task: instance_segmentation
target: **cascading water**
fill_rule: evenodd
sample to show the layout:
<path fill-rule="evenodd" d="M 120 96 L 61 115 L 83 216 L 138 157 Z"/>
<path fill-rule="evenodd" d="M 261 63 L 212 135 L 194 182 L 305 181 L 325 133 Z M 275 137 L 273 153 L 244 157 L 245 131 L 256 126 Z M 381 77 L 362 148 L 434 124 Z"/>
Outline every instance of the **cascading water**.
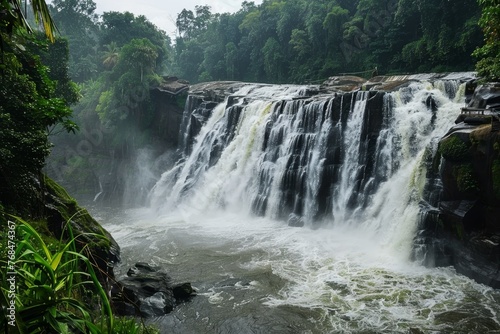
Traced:
<path fill-rule="evenodd" d="M 288 219 L 291 224 L 353 224 L 379 234 L 385 239 L 391 234 L 399 234 L 410 246 L 414 231 L 422 180 L 415 179 L 424 174 L 419 163 L 432 139 L 441 136 L 452 122 L 459 107 L 449 98 L 456 95 L 459 86 L 439 81 L 434 84 L 416 82 L 394 93 L 380 93 L 365 91 L 333 96 L 316 96 L 308 98 L 301 96 L 304 87 L 290 87 L 285 90 L 280 86 L 246 87 L 233 95 L 247 97 L 228 106 L 226 102 L 218 105 L 210 111 L 203 109 L 206 119 L 191 147 L 183 150 L 191 153 L 173 170 L 164 174 L 153 190 L 153 204 L 160 210 L 171 210 L 180 205 L 192 209 L 207 210 L 221 208 L 278 219 Z M 395 221 L 412 220 L 403 228 L 396 228 Z M 402 237 L 401 230 L 409 235 Z"/>
<path fill-rule="evenodd" d="M 123 256 L 168 266 L 180 281 L 191 280 L 200 295 L 170 315 L 154 320 L 163 330 L 174 333 L 427 333 L 448 332 L 479 333 L 500 329 L 500 294 L 446 269 L 427 269 L 410 260 L 430 151 L 435 150 L 437 141 L 450 127 L 463 103 L 463 88 L 457 81 L 415 81 L 394 92 L 362 91 L 338 94 L 310 94 L 312 87 L 244 85 L 221 103 L 206 102 L 197 97 L 190 97 L 183 124 L 182 142 L 184 155 L 174 168 L 164 173 L 150 194 L 151 208 L 131 213 L 133 224 L 107 226 L 123 247 Z M 140 250 L 146 258 L 137 259 Z"/>

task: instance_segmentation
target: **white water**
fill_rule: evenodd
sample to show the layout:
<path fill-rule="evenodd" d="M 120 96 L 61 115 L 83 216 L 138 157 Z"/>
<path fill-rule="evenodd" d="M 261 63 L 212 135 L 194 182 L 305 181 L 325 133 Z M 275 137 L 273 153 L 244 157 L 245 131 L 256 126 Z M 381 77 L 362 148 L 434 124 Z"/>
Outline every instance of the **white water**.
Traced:
<path fill-rule="evenodd" d="M 317 230 L 293 228 L 268 218 L 246 218 L 239 214 L 198 212 L 189 216 L 173 215 L 159 219 L 151 210 L 135 210 L 128 213 L 126 217 L 116 217 L 117 221 L 106 226 L 122 247 L 122 274 L 137 261 L 144 261 L 167 268 L 176 282 L 190 281 L 199 293 L 191 302 L 180 305 L 169 315 L 151 320 L 160 327 L 162 333 L 378 333 L 410 333 L 410 328 L 424 333 L 486 333 L 499 328 L 500 294 L 496 291 L 457 274 L 450 268 L 429 269 L 403 259 L 388 248 L 381 247 L 370 235 L 349 227 L 330 227 Z"/>
<path fill-rule="evenodd" d="M 458 275 L 449 268 L 429 269 L 409 260 L 417 225 L 418 205 L 426 178 L 422 161 L 426 149 L 448 130 L 462 105 L 458 85 L 451 96 L 445 83 L 413 83 L 402 91 L 386 95 L 383 125 L 376 143 L 375 173 L 360 192 L 353 195 L 353 188 L 360 165 L 360 137 L 367 94 L 358 95 L 359 103 L 353 104 L 342 137 L 345 159 L 339 170 L 340 179 L 331 190 L 330 213 L 319 227 L 311 221 L 318 209 L 316 200 L 323 178 L 321 171 L 328 158 L 326 148 L 330 131 L 341 124 L 322 119 L 313 111 L 331 103 L 328 99 L 316 98 L 309 104 L 287 103 L 281 113 L 275 113 L 275 102 L 297 96 L 304 89 L 300 87 L 246 87 L 235 95 L 254 95 L 254 100 L 245 106 L 233 139 L 224 149 L 217 163 L 210 167 L 210 148 L 223 131 L 225 110 L 220 104 L 197 136 L 190 155 L 184 163 L 165 173 L 152 191 L 153 208 L 128 212 L 125 223 L 112 223 L 106 226 L 121 245 L 124 259 L 123 270 L 137 261 L 144 261 L 168 267 L 177 281 L 191 281 L 200 294 L 192 301 L 177 308 L 173 314 L 154 320 L 165 333 L 482 333 L 500 329 L 500 296 L 498 292 Z M 298 174 L 305 181 L 303 218 L 308 224 L 303 228 L 290 227 L 279 217 L 283 206 L 282 180 L 290 157 L 308 161 Z M 263 218 L 252 215 L 252 207 L 257 193 L 266 194 L 266 205 Z M 431 94 L 438 107 L 435 119 L 424 103 Z M 347 207 L 351 196 L 359 202 L 352 210 Z M 266 123 L 273 125 L 266 140 Z M 294 146 L 294 140 L 303 140 L 302 146 Z M 261 150 L 267 139 L 267 150 Z M 300 200 L 292 194 L 294 203 Z"/>

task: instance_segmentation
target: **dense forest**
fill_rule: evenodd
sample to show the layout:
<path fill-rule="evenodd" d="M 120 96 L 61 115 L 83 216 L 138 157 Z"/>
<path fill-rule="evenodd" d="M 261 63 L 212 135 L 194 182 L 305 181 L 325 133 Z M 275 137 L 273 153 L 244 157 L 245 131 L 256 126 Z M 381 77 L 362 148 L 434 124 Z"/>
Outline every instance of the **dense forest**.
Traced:
<path fill-rule="evenodd" d="M 403 73 L 455 71 L 472 70 L 474 62 L 470 54 L 483 41 L 477 22 L 481 12 L 475 0 L 458 0 L 451 5 L 445 1 L 367 0 L 363 1 L 316 1 L 294 0 L 289 1 L 264 1 L 262 5 L 256 6 L 250 2 L 244 2 L 241 10 L 234 14 L 213 15 L 206 6 L 197 7 L 195 13 L 184 11 L 178 15 L 177 24 L 179 34 L 176 39 L 174 56 L 176 69 L 182 76 L 194 81 L 219 80 L 227 79 L 277 83 L 284 82 L 302 83 L 325 79 L 330 76 L 344 73 L 370 71 L 376 67 L 383 73 Z"/>
<path fill-rule="evenodd" d="M 240 10 L 235 13 L 213 13 L 208 5 L 196 6 L 195 11 L 185 9 L 176 17 L 177 33 L 174 41 L 142 16 L 137 17 L 130 13 L 107 12 L 99 16 L 95 13 L 95 4 L 90 0 L 77 0 L 65 1 L 55 0 L 51 9 L 62 35 L 68 38 L 70 46 L 70 75 L 76 82 L 98 78 L 103 70 L 110 70 L 117 61 L 119 49 L 135 38 L 146 38 L 154 45 L 157 55 L 154 60 L 157 73 L 176 75 L 193 83 L 214 80 L 237 80 L 276 83 L 304 83 L 326 79 L 330 76 L 344 73 L 371 72 L 376 66 L 380 73 L 403 73 L 457 71 L 474 70 L 475 60 L 471 55 L 475 49 L 483 44 L 483 36 L 478 23 L 482 12 L 476 0 L 459 0 L 450 5 L 447 1 L 369 0 L 348 1 L 342 0 L 291 0 L 287 1 L 267 0 L 260 5 L 244 1 Z"/>

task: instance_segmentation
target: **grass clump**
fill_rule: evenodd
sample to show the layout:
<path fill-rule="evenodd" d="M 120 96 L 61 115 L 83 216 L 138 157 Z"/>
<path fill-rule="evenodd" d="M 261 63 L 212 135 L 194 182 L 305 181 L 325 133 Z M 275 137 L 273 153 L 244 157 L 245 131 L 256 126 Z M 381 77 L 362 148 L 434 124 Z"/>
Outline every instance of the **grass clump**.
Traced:
<path fill-rule="evenodd" d="M 9 224 L 16 224 L 14 236 L 18 240 L 10 240 L 9 245 L 15 245 L 15 252 L 7 259 L 15 261 L 2 260 L 2 267 L 15 272 L 15 292 L 8 286 L 2 286 L 1 291 L 2 301 L 15 300 L 16 312 L 15 327 L 21 333 L 90 333 L 94 334 L 103 333 L 113 333 L 113 316 L 109 300 L 88 258 L 76 250 L 75 242 L 70 225 L 66 224 L 70 238 L 67 242 L 60 241 L 49 246 L 41 235 L 28 223 L 20 218 L 15 217 Z M 91 303 L 83 301 L 85 296 L 90 290 L 97 296 L 92 304 L 100 309 L 100 314 L 96 315 Z M 2 282 L 7 282 L 7 272 L 2 272 Z M 103 331 L 104 327 L 110 330 Z"/>

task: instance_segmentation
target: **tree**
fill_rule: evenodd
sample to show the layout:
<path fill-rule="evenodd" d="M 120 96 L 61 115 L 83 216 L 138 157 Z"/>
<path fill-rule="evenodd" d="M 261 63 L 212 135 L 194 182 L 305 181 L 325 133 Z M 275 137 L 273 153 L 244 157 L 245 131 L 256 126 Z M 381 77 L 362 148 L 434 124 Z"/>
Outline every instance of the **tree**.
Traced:
<path fill-rule="evenodd" d="M 58 23 L 58 27 L 61 33 L 66 36 L 70 35 L 72 36 L 81 35 L 89 32 L 98 20 L 98 16 L 95 12 L 96 8 L 96 3 L 92 0 L 52 0 L 50 9 L 55 21 Z"/>
<path fill-rule="evenodd" d="M 99 43 L 99 49 L 104 50 L 105 46 L 115 42 L 118 47 L 122 47 L 134 39 L 148 39 L 153 45 L 156 50 L 157 56 L 157 66 L 162 66 L 167 57 L 167 47 L 170 43 L 170 39 L 165 32 L 159 29 L 143 15 L 136 16 L 129 12 L 122 13 L 113 11 L 103 13 L 98 35 Z"/>
<path fill-rule="evenodd" d="M 71 79 L 68 72 L 69 54 L 69 50 L 68 41 L 62 38 L 58 38 L 52 43 L 48 43 L 44 40 L 42 35 L 39 35 L 37 40 L 28 44 L 27 46 L 32 53 L 40 56 L 41 63 L 49 68 L 48 77 L 55 83 L 54 96 L 63 99 L 68 106 L 77 103 L 80 97 L 77 86 Z"/>
<path fill-rule="evenodd" d="M 500 2 L 497 0 L 478 0 L 479 3 L 482 9 L 482 15 L 479 23 L 483 30 L 485 37 L 485 45 L 475 50 L 474 55 L 480 59 L 476 65 L 476 69 L 479 75 L 486 80 L 495 81 L 500 81 Z"/>
<path fill-rule="evenodd" d="M 115 66 L 118 61 L 119 57 L 119 53 L 120 49 L 117 45 L 115 41 L 114 41 L 109 44 L 104 46 L 106 49 L 103 55 L 103 64 L 106 68 L 111 69 Z"/>
<path fill-rule="evenodd" d="M 232 42 L 230 42 L 226 44 L 225 51 L 225 66 L 227 73 L 227 78 L 230 80 L 234 80 L 236 76 L 236 69 L 237 53 L 237 49 L 236 45 Z"/>
<path fill-rule="evenodd" d="M 98 88 L 102 90 L 96 110 L 102 123 L 106 126 L 115 127 L 120 127 L 122 123 L 134 115 L 138 117 L 131 119 L 134 121 L 143 121 L 149 99 L 149 86 L 157 82 L 157 77 L 154 72 L 158 55 L 156 48 L 148 39 L 134 39 L 121 48 L 118 58 L 118 62 L 113 68 L 110 74 L 102 77 L 101 80 L 106 80 L 106 87 L 99 86 Z"/>
<path fill-rule="evenodd" d="M 0 28 L 2 32 L 6 32 L 11 35 L 16 29 L 21 28 L 31 33 L 33 31 L 26 18 L 24 9 L 22 7 L 22 2 L 19 0 L 5 0 L 0 5 L 0 15 L 1 19 Z M 53 20 L 49 12 L 48 6 L 44 0 L 34 0 L 30 1 L 33 14 L 36 22 L 41 24 L 46 35 L 51 41 L 54 41 L 56 28 Z"/>
<path fill-rule="evenodd" d="M 178 15 L 176 20 L 176 24 L 177 30 L 180 36 L 184 38 L 190 38 L 195 28 L 195 17 L 193 12 L 189 10 L 183 9 Z"/>
<path fill-rule="evenodd" d="M 194 21 L 195 28 L 199 31 L 201 31 L 206 30 L 213 16 L 210 10 L 212 8 L 211 7 L 207 5 L 202 6 L 197 5 L 195 8 L 196 17 L 195 17 Z"/>
<path fill-rule="evenodd" d="M 479 8 L 475 0 L 455 0 L 452 7 L 447 1 L 423 0 L 265 0 L 259 6 L 252 2 L 243 2 L 240 10 L 236 13 L 210 17 L 206 26 L 198 24 L 200 12 L 182 11 L 177 21 L 180 34 L 176 41 L 174 56 L 178 75 L 185 76 L 191 81 L 215 79 L 228 79 L 250 81 L 279 82 L 287 81 L 298 82 L 323 80 L 332 75 L 348 72 L 360 72 L 373 69 L 376 65 L 385 73 L 404 73 L 422 71 L 458 71 L 471 70 L 474 64 L 470 55 L 481 38 L 479 29 L 474 25 L 479 19 Z M 270 50 L 277 50 L 274 61 Z M 225 47 L 231 42 L 237 48 Z M 221 70 L 230 60 L 229 67 Z M 273 67 L 272 63 L 279 64 L 279 68 Z"/>
<path fill-rule="evenodd" d="M 140 82 L 143 82 L 144 76 L 153 74 L 156 66 L 156 61 L 158 57 L 158 53 L 156 47 L 148 39 L 145 38 L 141 39 L 134 39 L 132 40 L 122 48 L 121 56 L 123 57 L 123 64 L 133 70 L 138 70 L 140 74 Z"/>
<path fill-rule="evenodd" d="M 50 150 L 50 144 L 48 138 L 49 131 L 55 124 L 61 124 L 69 131 L 75 131 L 75 125 L 69 119 L 71 112 L 68 106 L 68 102 L 56 95 L 57 85 L 48 77 L 47 68 L 41 64 L 39 57 L 28 51 L 22 51 L 6 41 L 2 52 L 2 70 L 0 77 L 0 203 L 5 206 L 22 206 L 29 209 L 32 203 L 34 191 L 40 171 Z"/>
<path fill-rule="evenodd" d="M 283 80 L 283 57 L 279 43 L 273 38 L 269 38 L 266 42 L 262 50 L 263 51 L 265 68 L 265 72 L 269 82 L 279 82 Z"/>
<path fill-rule="evenodd" d="M 96 8 L 95 2 L 91 0 L 53 0 L 50 9 L 53 16 L 58 25 L 59 32 L 68 40 L 70 61 L 69 66 L 69 72 L 72 79 L 80 83 L 91 78 L 95 78 L 98 72 L 97 69 L 100 64 L 100 60 L 96 51 L 97 37 L 97 26 L 98 16 L 95 12 Z"/>

